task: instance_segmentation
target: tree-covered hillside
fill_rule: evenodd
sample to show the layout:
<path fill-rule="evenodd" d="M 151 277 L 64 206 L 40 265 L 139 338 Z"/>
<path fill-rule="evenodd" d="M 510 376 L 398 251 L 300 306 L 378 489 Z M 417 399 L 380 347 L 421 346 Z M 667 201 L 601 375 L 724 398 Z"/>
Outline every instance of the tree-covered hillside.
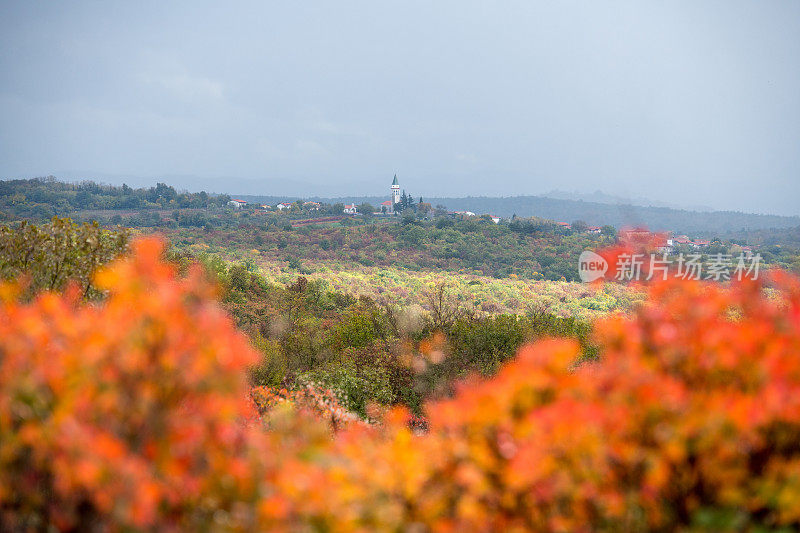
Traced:
<path fill-rule="evenodd" d="M 136 210 L 194 208 L 207 208 L 224 206 L 231 199 L 226 195 L 210 195 L 205 192 L 192 193 L 176 191 L 173 187 L 159 182 L 155 187 L 134 189 L 126 185 L 118 186 L 100 184 L 90 181 L 75 183 L 66 183 L 58 181 L 52 177 L 43 178 L 12 180 L 0 180 L 0 212 L 4 212 L 7 217 L 45 219 L 55 216 L 65 216 L 85 210 Z"/>
<path fill-rule="evenodd" d="M 256 250 L 261 258 L 296 263 L 299 269 L 307 261 L 335 261 L 366 266 L 392 267 L 413 270 L 439 270 L 476 273 L 499 278 L 512 276 L 530 279 L 577 280 L 577 258 L 583 250 L 613 243 L 613 236 L 566 232 L 560 234 L 546 227 L 527 226 L 521 222 L 499 225 L 483 219 L 460 221 L 442 219 L 436 223 L 420 224 L 365 224 L 349 226 L 292 228 L 276 225 L 265 225 L 206 231 L 195 227 L 166 232 L 172 242 L 181 245 L 201 244 L 224 250 Z"/>

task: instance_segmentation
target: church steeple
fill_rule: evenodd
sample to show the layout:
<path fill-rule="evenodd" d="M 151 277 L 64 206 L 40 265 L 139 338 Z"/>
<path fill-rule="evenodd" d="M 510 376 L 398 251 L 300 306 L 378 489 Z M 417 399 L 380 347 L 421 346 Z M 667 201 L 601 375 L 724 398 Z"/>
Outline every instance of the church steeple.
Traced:
<path fill-rule="evenodd" d="M 391 201 L 392 203 L 391 208 L 391 212 L 394 213 L 394 207 L 400 200 L 400 188 L 398 180 L 395 173 L 393 181 L 391 185 Z"/>

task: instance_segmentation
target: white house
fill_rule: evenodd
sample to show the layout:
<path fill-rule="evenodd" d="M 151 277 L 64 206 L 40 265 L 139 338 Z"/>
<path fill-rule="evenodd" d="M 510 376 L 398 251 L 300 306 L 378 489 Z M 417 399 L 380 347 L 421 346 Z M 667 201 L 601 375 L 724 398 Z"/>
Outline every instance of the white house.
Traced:
<path fill-rule="evenodd" d="M 355 204 L 349 204 L 344 206 L 343 213 L 348 214 L 356 214 L 357 212 L 357 208 Z"/>
<path fill-rule="evenodd" d="M 661 243 L 662 244 L 656 248 L 659 253 L 673 253 L 675 244 L 674 238 L 668 237 Z"/>
<path fill-rule="evenodd" d="M 237 199 L 233 199 L 228 202 L 228 205 L 233 207 L 237 209 L 239 209 L 247 205 L 247 201 Z"/>
<path fill-rule="evenodd" d="M 290 209 L 291 208 L 291 204 L 289 203 L 278 203 L 276 206 L 277 209 L 280 210 Z"/>
<path fill-rule="evenodd" d="M 501 220 L 500 217 L 494 216 L 495 215 L 490 215 L 490 216 L 492 220 L 495 224 L 499 224 L 500 220 Z"/>

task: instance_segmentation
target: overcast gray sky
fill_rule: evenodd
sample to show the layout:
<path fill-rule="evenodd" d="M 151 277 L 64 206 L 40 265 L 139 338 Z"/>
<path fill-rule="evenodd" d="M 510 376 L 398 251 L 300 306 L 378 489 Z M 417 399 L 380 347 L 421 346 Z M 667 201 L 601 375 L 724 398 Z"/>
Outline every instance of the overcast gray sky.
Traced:
<path fill-rule="evenodd" d="M 0 178 L 54 174 L 119 182 L 135 175 L 145 181 L 168 177 L 240 193 L 351 194 L 383 193 L 395 171 L 414 195 L 534 194 L 556 189 L 648 197 L 661 202 L 800 215 L 800 1 L 520 2 L 419 1 L 385 2 L 22 2 L 0 1 Z"/>

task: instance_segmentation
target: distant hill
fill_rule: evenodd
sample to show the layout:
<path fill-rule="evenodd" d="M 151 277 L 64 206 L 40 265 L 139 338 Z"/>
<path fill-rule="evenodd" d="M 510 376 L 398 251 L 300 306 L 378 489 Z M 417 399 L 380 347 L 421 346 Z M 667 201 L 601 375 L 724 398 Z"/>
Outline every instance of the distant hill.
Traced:
<path fill-rule="evenodd" d="M 693 211 L 664 207 L 625 205 L 552 198 L 540 196 L 517 196 L 513 197 L 472 197 L 458 198 L 424 197 L 425 202 L 444 205 L 451 210 L 465 210 L 481 214 L 487 213 L 507 218 L 515 214 L 521 217 L 534 216 L 564 222 L 583 220 L 592 225 L 611 225 L 617 227 L 643 225 L 653 230 L 670 231 L 698 236 L 713 237 L 740 231 L 800 227 L 800 217 L 754 214 L 731 211 Z M 375 196 L 353 197 L 326 198 L 316 197 L 312 199 L 317 201 L 351 203 L 367 202 L 377 205 L 388 198 Z M 270 203 L 298 199 L 298 197 L 256 196 L 241 195 L 245 200 Z"/>
<path fill-rule="evenodd" d="M 553 190 L 547 193 L 539 195 L 550 198 L 569 200 L 580 200 L 586 202 L 590 202 L 617 205 L 629 205 L 659 207 L 664 207 L 681 210 L 698 211 L 715 211 L 715 209 L 706 205 L 680 205 L 657 201 L 643 197 L 626 197 L 611 195 L 605 193 L 599 190 L 589 193 L 578 191 Z"/>
<path fill-rule="evenodd" d="M 440 202 L 455 210 L 468 210 L 478 213 L 486 212 L 504 217 L 515 214 L 519 216 L 536 216 L 566 222 L 583 220 L 592 225 L 611 225 L 618 227 L 629 225 L 643 225 L 653 230 L 667 230 L 689 234 L 716 235 L 747 229 L 787 228 L 800 226 L 800 217 L 753 214 L 729 211 L 693 211 L 662 207 L 647 207 L 631 205 L 615 205 L 577 200 L 556 199 L 534 196 L 520 196 L 504 198 L 489 198 L 479 197 L 430 199 L 435 202 Z"/>

